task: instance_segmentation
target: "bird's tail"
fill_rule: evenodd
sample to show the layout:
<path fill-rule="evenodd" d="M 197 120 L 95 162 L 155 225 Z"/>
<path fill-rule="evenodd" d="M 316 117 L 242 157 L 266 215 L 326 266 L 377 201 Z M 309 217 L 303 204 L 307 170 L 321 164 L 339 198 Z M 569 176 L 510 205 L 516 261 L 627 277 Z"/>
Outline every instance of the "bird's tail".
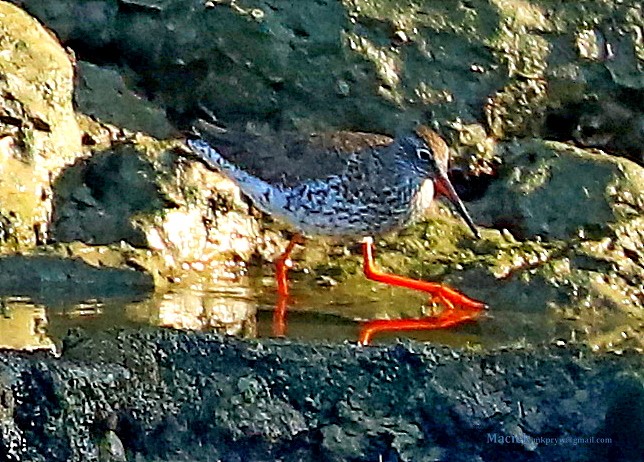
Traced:
<path fill-rule="evenodd" d="M 284 200 L 280 186 L 271 185 L 265 181 L 245 171 L 226 159 L 220 152 L 201 139 L 188 139 L 187 144 L 194 153 L 211 168 L 221 172 L 236 183 L 245 194 L 251 198 L 257 207 L 266 213 L 272 213 L 274 208 L 279 206 L 279 202 Z"/>
<path fill-rule="evenodd" d="M 186 142 L 188 146 L 198 158 L 202 160 L 209 167 L 225 174 L 233 179 L 237 171 L 241 171 L 241 169 L 229 161 L 216 149 L 211 146 L 206 142 L 200 139 L 188 139 Z"/>

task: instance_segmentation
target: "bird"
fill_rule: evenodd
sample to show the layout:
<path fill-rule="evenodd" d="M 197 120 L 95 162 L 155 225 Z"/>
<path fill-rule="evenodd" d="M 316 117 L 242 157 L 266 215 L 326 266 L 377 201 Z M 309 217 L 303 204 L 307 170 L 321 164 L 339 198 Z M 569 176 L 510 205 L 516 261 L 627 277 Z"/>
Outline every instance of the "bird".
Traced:
<path fill-rule="evenodd" d="M 203 122 L 193 127 L 193 136 L 187 137 L 186 142 L 192 153 L 209 168 L 219 172 L 233 181 L 258 209 L 292 228 L 294 234 L 283 253 L 275 260 L 278 299 L 274 320 L 274 330 L 284 333 L 286 308 L 289 293 L 287 271 L 292 267 L 291 254 L 296 245 L 303 244 L 306 237 L 325 236 L 362 241 L 363 271 L 367 279 L 425 292 L 446 308 L 439 315 L 415 319 L 373 320 L 363 323 L 358 342 L 366 345 L 380 332 L 447 328 L 476 319 L 487 305 L 445 285 L 382 272 L 376 267 L 373 254 L 374 237 L 400 230 L 418 220 L 439 195 L 448 199 L 476 238 L 480 238 L 479 232 L 448 177 L 449 149 L 443 138 L 427 126 L 420 125 L 410 132 L 394 138 L 376 134 L 344 131 L 309 135 L 274 144 L 260 134 L 228 136 L 225 130 L 213 130 L 212 125 Z M 289 172 L 289 166 L 281 171 L 266 174 L 266 164 L 255 171 L 242 165 L 243 155 L 263 161 L 260 153 L 280 148 L 294 158 L 293 164 L 301 163 L 298 173 Z"/>

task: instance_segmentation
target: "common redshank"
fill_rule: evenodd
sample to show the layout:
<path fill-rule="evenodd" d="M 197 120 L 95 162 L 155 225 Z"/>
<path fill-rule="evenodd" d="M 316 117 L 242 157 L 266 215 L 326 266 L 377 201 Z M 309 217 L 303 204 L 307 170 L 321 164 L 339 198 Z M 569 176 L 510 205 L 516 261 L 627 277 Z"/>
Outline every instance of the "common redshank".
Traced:
<path fill-rule="evenodd" d="M 283 331 L 288 294 L 287 272 L 292 266 L 290 255 L 296 245 L 303 243 L 304 236 L 330 236 L 355 239 L 362 238 L 363 270 L 367 279 L 429 293 L 432 300 L 443 305 L 444 309 L 439 315 L 415 319 L 375 320 L 363 323 L 359 339 L 360 343 L 368 344 L 375 333 L 386 331 L 421 330 L 448 328 L 477 318 L 486 305 L 445 285 L 384 273 L 375 268 L 373 254 L 373 237 L 401 229 L 419 218 L 438 194 L 449 200 L 477 238 L 479 233 L 447 176 L 449 150 L 444 140 L 435 132 L 424 126 L 419 126 L 412 134 L 392 139 L 379 135 L 345 132 L 327 136 L 310 137 L 308 145 L 295 144 L 302 151 L 318 153 L 340 160 L 330 169 L 315 164 L 305 177 L 290 177 L 285 174 L 279 179 L 268 180 L 245 170 L 225 156 L 230 147 L 221 144 L 221 137 L 199 128 L 199 138 L 187 139 L 188 146 L 206 165 L 233 180 L 261 211 L 289 225 L 296 233 L 282 254 L 275 260 L 278 300 L 274 321 L 278 331 Z"/>

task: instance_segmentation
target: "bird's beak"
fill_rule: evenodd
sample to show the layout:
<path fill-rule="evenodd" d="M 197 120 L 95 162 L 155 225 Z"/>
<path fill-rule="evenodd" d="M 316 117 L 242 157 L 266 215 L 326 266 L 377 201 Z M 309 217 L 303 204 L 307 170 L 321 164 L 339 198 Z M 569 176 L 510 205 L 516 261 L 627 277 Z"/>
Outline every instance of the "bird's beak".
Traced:
<path fill-rule="evenodd" d="M 458 213 L 463 219 L 471 230 L 477 239 L 481 237 L 479 232 L 461 200 L 458 196 L 454 188 L 446 174 L 442 173 L 439 173 L 434 182 L 437 193 L 447 198 L 453 205 Z"/>

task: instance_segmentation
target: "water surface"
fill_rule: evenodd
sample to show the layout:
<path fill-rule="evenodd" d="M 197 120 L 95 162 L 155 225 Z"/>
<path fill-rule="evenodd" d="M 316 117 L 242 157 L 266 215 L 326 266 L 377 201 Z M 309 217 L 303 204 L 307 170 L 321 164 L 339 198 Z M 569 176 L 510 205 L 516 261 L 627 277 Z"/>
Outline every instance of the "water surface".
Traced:
<path fill-rule="evenodd" d="M 134 296 L 93 298 L 87 296 L 87 291 L 79 290 L 83 297 L 74 296 L 73 291 L 40 293 L 29 296 L 6 295 L 1 298 L 0 347 L 21 350 L 45 349 L 55 351 L 68 331 L 73 328 L 81 328 L 90 332 L 113 328 L 149 326 L 199 331 L 216 331 L 245 338 L 264 338 L 276 336 L 272 320 L 276 299 L 272 280 L 267 277 L 246 277 L 236 279 L 175 288 L 166 292 Z M 418 317 L 437 307 L 426 307 L 426 295 L 405 289 L 393 288 L 367 281 L 359 284 L 345 283 L 326 287 L 311 281 L 294 281 L 289 301 L 285 338 L 305 341 L 356 342 L 360 329 L 360 321 L 395 316 Z M 552 313 L 526 310 L 503 310 L 492 307 L 479 321 L 440 331 L 378 334 L 374 343 L 390 342 L 397 338 L 409 338 L 452 346 L 479 346 L 486 349 L 507 345 L 536 344 L 553 341 L 566 342 L 578 338 L 574 321 L 562 319 Z"/>

